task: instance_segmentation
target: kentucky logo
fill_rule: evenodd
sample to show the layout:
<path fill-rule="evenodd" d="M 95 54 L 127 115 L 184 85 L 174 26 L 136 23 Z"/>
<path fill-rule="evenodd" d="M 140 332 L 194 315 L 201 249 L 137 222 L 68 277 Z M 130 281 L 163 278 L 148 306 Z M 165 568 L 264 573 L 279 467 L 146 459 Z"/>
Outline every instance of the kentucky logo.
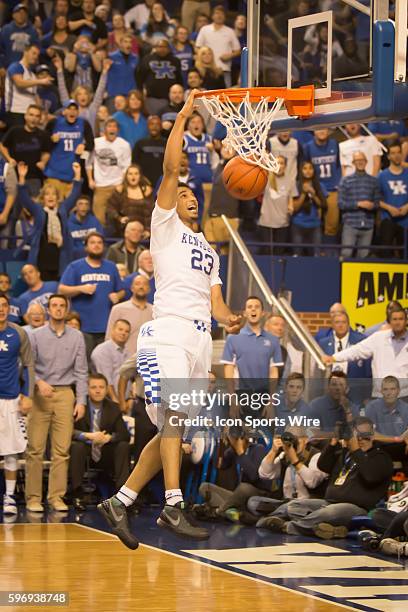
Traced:
<path fill-rule="evenodd" d="M 149 336 L 153 336 L 153 328 L 150 326 L 149 326 L 142 328 L 141 333 L 141 335 L 144 337 Z"/>
<path fill-rule="evenodd" d="M 155 79 L 164 79 L 166 78 L 170 79 L 174 79 L 175 75 L 176 67 L 172 65 L 170 61 L 153 61 L 149 63 L 151 69 L 155 74 Z"/>

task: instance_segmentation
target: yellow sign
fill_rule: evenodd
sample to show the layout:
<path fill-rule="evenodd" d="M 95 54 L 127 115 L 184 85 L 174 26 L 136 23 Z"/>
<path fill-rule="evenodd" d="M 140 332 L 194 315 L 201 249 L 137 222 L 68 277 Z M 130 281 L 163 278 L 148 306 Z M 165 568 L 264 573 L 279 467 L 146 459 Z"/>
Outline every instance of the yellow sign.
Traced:
<path fill-rule="evenodd" d="M 350 316 L 350 322 L 352 327 L 361 331 L 385 320 L 386 316 L 386 306 L 392 300 L 398 300 L 404 307 L 408 309 L 408 264 L 368 263 L 342 263 L 341 278 L 341 301 Z"/>

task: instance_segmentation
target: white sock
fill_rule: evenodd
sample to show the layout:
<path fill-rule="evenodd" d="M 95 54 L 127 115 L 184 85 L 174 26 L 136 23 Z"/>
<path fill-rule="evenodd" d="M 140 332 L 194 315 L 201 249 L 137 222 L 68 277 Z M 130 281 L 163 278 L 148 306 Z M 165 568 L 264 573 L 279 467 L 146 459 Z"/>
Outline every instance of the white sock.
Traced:
<path fill-rule="evenodd" d="M 183 497 L 181 489 L 173 489 L 171 490 L 167 490 L 165 491 L 165 495 L 166 505 L 174 506 L 175 505 L 180 502 L 183 502 Z"/>
<path fill-rule="evenodd" d="M 122 486 L 116 495 L 116 498 L 120 501 L 127 507 L 131 506 L 135 501 L 138 495 L 138 493 L 125 486 Z"/>
<path fill-rule="evenodd" d="M 8 496 L 13 496 L 15 491 L 16 481 L 15 479 L 7 479 L 5 480 L 6 488 L 6 493 L 4 493 Z"/>

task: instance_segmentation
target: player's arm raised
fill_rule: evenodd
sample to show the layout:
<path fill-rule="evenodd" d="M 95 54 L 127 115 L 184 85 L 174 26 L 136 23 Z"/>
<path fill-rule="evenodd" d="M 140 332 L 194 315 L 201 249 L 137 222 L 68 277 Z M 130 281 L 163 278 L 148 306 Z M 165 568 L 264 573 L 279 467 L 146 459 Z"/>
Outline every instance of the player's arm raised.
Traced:
<path fill-rule="evenodd" d="M 158 191 L 157 200 L 158 206 L 163 209 L 170 210 L 176 206 L 177 189 L 179 178 L 181 158 L 186 121 L 190 117 L 194 110 L 194 96 L 195 90 L 192 90 L 189 95 L 182 109 L 178 114 L 171 132 L 168 139 L 165 151 L 163 165 L 163 179 Z"/>

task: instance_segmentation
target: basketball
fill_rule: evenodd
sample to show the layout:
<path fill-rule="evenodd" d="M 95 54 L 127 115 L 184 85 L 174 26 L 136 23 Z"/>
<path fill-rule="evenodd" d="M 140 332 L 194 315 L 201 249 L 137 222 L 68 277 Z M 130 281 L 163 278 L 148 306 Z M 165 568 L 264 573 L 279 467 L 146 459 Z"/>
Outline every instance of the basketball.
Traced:
<path fill-rule="evenodd" d="M 255 198 L 263 192 L 266 186 L 268 178 L 268 174 L 266 170 L 254 164 L 245 161 L 237 155 L 227 163 L 223 171 L 223 178 L 224 184 L 228 192 L 237 199 L 244 200 L 250 200 Z"/>

